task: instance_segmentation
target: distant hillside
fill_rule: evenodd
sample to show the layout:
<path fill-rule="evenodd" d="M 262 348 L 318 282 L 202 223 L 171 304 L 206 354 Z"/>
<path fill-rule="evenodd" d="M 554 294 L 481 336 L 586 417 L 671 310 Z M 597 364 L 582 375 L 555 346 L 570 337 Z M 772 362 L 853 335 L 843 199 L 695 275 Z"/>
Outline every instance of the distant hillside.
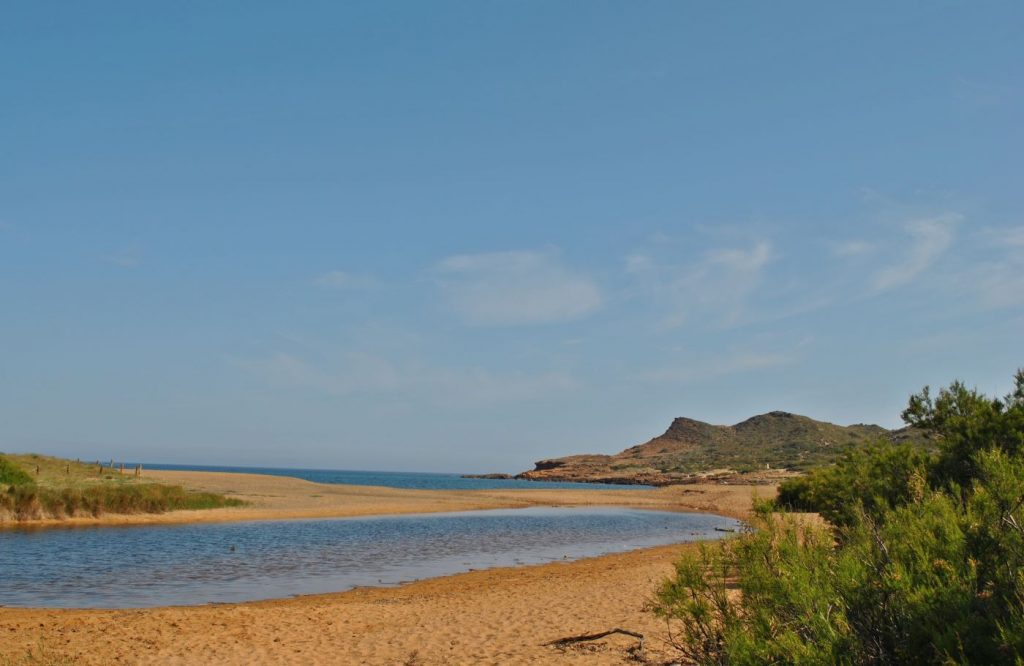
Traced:
<path fill-rule="evenodd" d="M 802 470 L 834 461 L 844 450 L 884 438 L 895 440 L 915 439 L 915 434 L 907 430 L 891 431 L 877 425 L 860 424 L 841 426 L 786 412 L 775 411 L 750 418 L 733 426 L 714 425 L 687 418 L 676 418 L 662 435 L 613 455 L 578 455 L 539 461 L 533 470 L 519 474 L 520 478 L 539 480 L 560 480 L 623 483 L 650 483 L 656 485 L 691 482 L 698 476 L 712 474 L 723 476 L 767 470 Z"/>

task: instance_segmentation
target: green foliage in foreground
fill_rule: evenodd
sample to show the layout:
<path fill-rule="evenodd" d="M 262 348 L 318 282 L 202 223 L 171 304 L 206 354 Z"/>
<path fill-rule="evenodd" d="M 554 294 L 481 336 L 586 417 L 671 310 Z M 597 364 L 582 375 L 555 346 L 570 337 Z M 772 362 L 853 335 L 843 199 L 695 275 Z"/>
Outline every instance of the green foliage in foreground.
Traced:
<path fill-rule="evenodd" d="M 41 456 L 0 456 L 0 513 L 6 513 L 18 520 L 80 516 L 98 516 L 104 513 L 157 513 L 186 509 L 206 509 L 241 505 L 242 501 L 213 493 L 188 491 L 179 486 L 169 486 L 118 474 L 109 468 L 91 477 L 83 476 L 94 467 Z M 38 481 L 17 463 L 29 460 L 32 468 L 40 468 L 42 476 Z M 47 468 L 70 472 L 66 478 L 58 477 L 56 471 L 47 472 Z"/>
<path fill-rule="evenodd" d="M 780 485 L 775 503 L 787 509 L 817 512 L 834 525 L 847 526 L 857 523 L 862 512 L 876 520 L 889 508 L 911 502 L 913 481 L 922 477 L 934 458 L 918 446 L 909 444 L 893 444 L 883 440 L 859 450 L 846 452 L 835 465 L 816 469 L 807 475 L 788 480 Z"/>
<path fill-rule="evenodd" d="M 0 485 L 23 485 L 33 483 L 32 478 L 23 470 L 18 466 L 0 454 Z"/>
<path fill-rule="evenodd" d="M 704 664 L 863 664 L 1024 663 L 1024 453 L 1020 444 L 1024 429 L 1024 373 L 1017 372 L 1015 392 L 1001 400 L 988 399 L 955 383 L 931 402 L 927 391 L 912 398 L 905 419 L 938 435 L 941 450 L 934 457 L 887 445 L 846 457 L 837 467 L 817 472 L 786 490 L 791 505 L 799 502 L 823 512 L 834 524 L 822 525 L 804 516 L 773 514 L 768 504 L 758 507 L 755 531 L 684 558 L 658 593 L 656 611 L 668 620 L 675 633 L 675 644 L 687 660 Z"/>

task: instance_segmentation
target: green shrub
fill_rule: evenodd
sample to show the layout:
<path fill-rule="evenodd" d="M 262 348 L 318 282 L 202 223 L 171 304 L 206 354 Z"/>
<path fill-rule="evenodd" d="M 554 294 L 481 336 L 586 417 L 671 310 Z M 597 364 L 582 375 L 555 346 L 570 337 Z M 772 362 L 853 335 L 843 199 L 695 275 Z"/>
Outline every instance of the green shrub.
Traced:
<path fill-rule="evenodd" d="M 877 519 L 885 509 L 903 505 L 911 499 L 911 488 L 915 479 L 926 477 L 931 457 L 917 446 L 906 444 L 897 445 L 882 441 L 862 449 L 846 452 L 835 465 L 814 470 L 806 475 L 785 481 L 779 487 L 776 501 L 781 507 L 792 510 L 820 512 L 832 524 L 843 526 L 852 524 L 862 512 Z"/>
<path fill-rule="evenodd" d="M 915 477 L 924 476 L 932 488 L 950 491 L 955 488 L 967 490 L 980 475 L 979 456 L 990 451 L 1000 451 L 1015 457 L 1024 455 L 1024 370 L 1015 374 L 1015 390 L 1003 399 L 988 398 L 956 381 L 933 398 L 928 387 L 911 397 L 902 415 L 907 423 L 932 437 L 938 444 L 938 451 L 934 456 L 908 444 L 897 445 L 881 442 L 863 449 L 848 452 L 833 466 L 815 469 L 803 477 L 786 481 L 780 485 L 777 502 L 784 508 L 819 512 L 828 520 L 838 526 L 851 525 L 861 508 L 871 518 L 878 519 L 885 509 L 903 505 L 910 500 L 910 487 Z"/>
<path fill-rule="evenodd" d="M 658 593 L 656 611 L 677 627 L 675 644 L 688 660 L 702 664 L 872 664 L 1011 663 L 1024 656 L 1024 554 L 1020 530 L 1009 526 L 1023 524 L 1024 469 L 1002 457 L 987 462 L 993 482 L 979 482 L 964 506 L 949 494 L 926 490 L 918 500 L 884 512 L 884 520 L 877 523 L 865 516 L 853 526 L 841 529 L 838 548 L 832 530 L 788 515 L 759 514 L 756 532 L 705 549 L 677 563 L 676 574 Z"/>
<path fill-rule="evenodd" d="M 700 664 L 786 663 L 791 664 L 829 664 L 846 662 L 854 642 L 849 625 L 835 608 L 833 541 L 828 531 L 787 517 L 779 520 L 762 507 L 755 522 L 758 531 L 713 546 L 703 545 L 697 555 L 686 555 L 676 566 L 676 576 L 665 583 L 656 596 L 655 612 L 669 621 L 674 633 L 671 641 L 688 661 Z"/>
<path fill-rule="evenodd" d="M 941 389 L 936 397 L 932 398 L 928 387 L 910 398 L 908 406 L 901 415 L 904 421 L 938 437 L 940 441 L 939 455 L 929 471 L 932 484 L 938 486 L 967 488 L 978 475 L 977 453 L 984 450 L 999 450 L 1012 455 L 1024 455 L 1024 370 L 1017 370 L 1014 390 L 1002 399 L 987 397 L 959 382 L 954 382 L 950 387 Z"/>
<path fill-rule="evenodd" d="M 940 437 L 938 456 L 919 458 L 901 447 L 880 447 L 848 456 L 834 467 L 785 485 L 778 504 L 821 510 L 834 524 L 822 525 L 788 514 L 773 514 L 765 504 L 757 508 L 756 531 L 685 557 L 658 593 L 656 610 L 673 627 L 674 643 L 687 660 L 703 664 L 871 664 L 1024 663 L 1024 451 L 1019 444 L 1024 431 L 1024 373 L 1016 373 L 1016 391 L 1003 400 L 990 400 L 956 385 L 939 393 L 940 399 L 930 403 L 926 391 L 912 398 L 908 420 Z"/>
<path fill-rule="evenodd" d="M 79 516 L 98 516 L 105 513 L 162 513 L 168 511 L 188 509 L 205 509 L 238 506 L 244 504 L 239 500 L 212 493 L 187 491 L 181 487 L 150 483 L 134 484 L 100 484 L 81 487 L 50 488 L 33 485 L 11 486 L 6 493 L 0 494 L 0 509 L 5 509 L 18 520 L 27 520 L 47 517 L 56 518 Z"/>
<path fill-rule="evenodd" d="M 14 463 L 9 460 L 0 453 L 0 485 L 20 485 L 31 484 L 33 480 L 31 476 Z"/>

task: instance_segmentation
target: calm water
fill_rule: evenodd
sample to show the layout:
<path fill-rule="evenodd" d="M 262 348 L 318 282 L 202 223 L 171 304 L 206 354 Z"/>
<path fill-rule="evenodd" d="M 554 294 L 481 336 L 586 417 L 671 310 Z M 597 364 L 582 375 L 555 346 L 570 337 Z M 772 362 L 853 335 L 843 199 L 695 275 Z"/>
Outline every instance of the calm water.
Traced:
<path fill-rule="evenodd" d="M 638 548 L 722 536 L 715 528 L 736 529 L 737 521 L 710 515 L 599 508 L 539 508 L 383 517 L 173 526 L 0 531 L 0 605 L 43 607 L 138 607 L 243 601 L 346 590 L 357 586 L 384 585 L 489 567 L 530 564 L 592 556 Z"/>
<path fill-rule="evenodd" d="M 294 477 L 321 483 L 382 486 L 401 488 L 426 489 L 497 489 L 520 488 L 575 488 L 598 489 L 648 489 L 652 486 L 558 482 L 543 482 L 524 480 L 465 479 L 456 474 L 365 471 L 246 467 L 231 467 L 163 464 L 144 464 L 145 468 L 170 470 L 240 472 Z"/>

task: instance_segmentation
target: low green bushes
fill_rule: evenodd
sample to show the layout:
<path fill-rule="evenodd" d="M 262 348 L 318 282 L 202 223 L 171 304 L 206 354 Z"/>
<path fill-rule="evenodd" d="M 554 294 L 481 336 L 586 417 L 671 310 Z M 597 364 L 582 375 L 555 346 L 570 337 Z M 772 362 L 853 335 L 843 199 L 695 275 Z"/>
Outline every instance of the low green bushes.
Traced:
<path fill-rule="evenodd" d="M 939 449 L 933 456 L 892 445 L 877 445 L 783 487 L 778 504 L 821 512 L 832 524 L 826 526 L 804 516 L 774 513 L 768 503 L 758 507 L 755 531 L 683 559 L 658 593 L 656 611 L 671 623 L 675 644 L 688 661 L 705 664 L 867 664 L 1024 663 L 1024 403 L 1024 373 L 1017 372 L 1015 391 L 1003 399 L 986 398 L 956 382 L 932 400 L 927 390 L 913 397 L 903 418 L 933 435 Z"/>
<path fill-rule="evenodd" d="M 38 458 L 50 467 L 58 466 L 62 469 L 74 470 L 77 474 L 60 483 L 53 481 L 53 475 L 45 476 L 43 482 L 38 482 L 7 456 L 0 455 L 0 513 L 5 513 L 19 520 L 81 516 L 98 516 L 104 513 L 157 513 L 185 509 L 207 509 L 242 505 L 241 501 L 212 493 L 187 491 L 181 487 L 117 477 L 82 479 L 83 466 L 48 458 Z"/>
<path fill-rule="evenodd" d="M 816 469 L 804 476 L 785 481 L 779 487 L 776 502 L 780 507 L 789 510 L 818 512 L 831 523 L 838 526 L 847 526 L 856 523 L 861 512 L 875 518 L 888 508 L 905 504 L 911 500 L 914 479 L 923 477 L 933 457 L 918 446 L 880 441 L 861 449 L 846 452 L 834 466 Z"/>
<path fill-rule="evenodd" d="M 30 484 L 34 481 L 27 473 L 18 466 L 0 454 L 0 486 L 7 485 L 17 485 Z"/>
<path fill-rule="evenodd" d="M 173 510 L 192 509 L 204 509 L 242 505 L 241 501 L 212 493 L 189 492 L 180 487 L 148 483 L 135 485 L 97 485 L 80 488 L 48 488 L 31 485 L 11 486 L 6 493 L 0 494 L 0 509 L 5 509 L 19 520 L 34 519 L 45 517 L 59 518 L 83 515 L 98 516 L 104 513 L 160 513 Z"/>

